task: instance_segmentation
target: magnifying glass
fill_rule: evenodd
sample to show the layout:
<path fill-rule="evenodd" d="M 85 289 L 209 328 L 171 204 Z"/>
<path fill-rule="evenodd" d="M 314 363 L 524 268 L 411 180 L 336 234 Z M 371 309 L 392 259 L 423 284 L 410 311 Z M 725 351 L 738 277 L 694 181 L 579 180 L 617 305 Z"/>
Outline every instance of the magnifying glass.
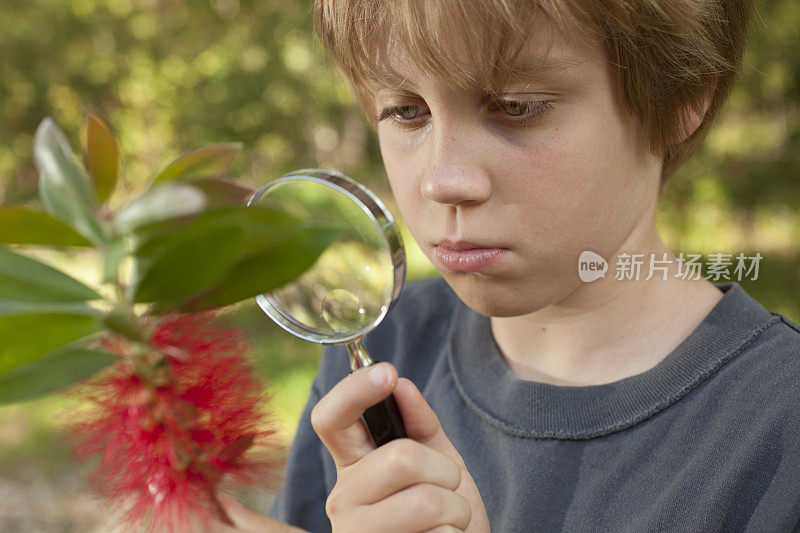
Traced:
<path fill-rule="evenodd" d="M 337 172 L 319 169 L 305 169 L 289 173 L 261 188 L 249 199 L 248 206 L 260 206 L 283 211 L 304 222 L 337 229 L 340 237 L 327 247 L 315 263 L 298 278 L 275 290 L 256 296 L 256 301 L 263 311 L 282 328 L 303 339 L 323 344 L 345 344 L 350 358 L 351 372 L 378 362 L 370 357 L 362 341 L 363 337 L 381 322 L 400 293 L 405 279 L 405 254 L 394 218 L 378 197 L 371 191 L 351 178 Z M 364 412 L 363 419 L 377 447 L 407 434 L 393 395 Z"/>

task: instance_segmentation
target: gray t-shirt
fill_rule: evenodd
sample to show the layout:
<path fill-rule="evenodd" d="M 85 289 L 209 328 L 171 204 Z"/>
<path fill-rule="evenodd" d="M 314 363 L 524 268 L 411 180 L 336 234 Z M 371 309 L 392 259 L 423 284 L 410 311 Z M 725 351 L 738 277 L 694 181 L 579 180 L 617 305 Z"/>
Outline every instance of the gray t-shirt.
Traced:
<path fill-rule="evenodd" d="M 467 308 L 440 277 L 410 284 L 384 322 L 365 339 L 372 356 L 394 363 L 400 375 L 413 380 L 438 416 L 446 434 L 460 452 L 481 493 L 494 532 L 563 531 L 800 531 L 800 328 L 781 315 L 766 310 L 736 283 L 716 284 L 725 294 L 699 326 L 671 353 L 651 370 L 611 383 L 592 386 L 560 386 L 517 379 L 507 367 L 494 343 L 488 318 Z M 348 371 L 348 360 L 344 347 L 326 349 L 295 439 L 282 486 L 271 512 L 274 517 L 316 533 L 331 530 L 323 507 L 336 479 L 334 462 L 310 426 L 309 411 Z"/>

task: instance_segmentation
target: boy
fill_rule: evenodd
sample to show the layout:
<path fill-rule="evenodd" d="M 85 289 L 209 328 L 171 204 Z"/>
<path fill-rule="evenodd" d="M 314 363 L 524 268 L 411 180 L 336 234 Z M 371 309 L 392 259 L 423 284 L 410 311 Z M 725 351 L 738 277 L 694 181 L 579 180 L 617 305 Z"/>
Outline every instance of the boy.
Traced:
<path fill-rule="evenodd" d="M 416 240 L 444 278 L 409 285 L 385 322 L 365 339 L 369 351 L 385 362 L 345 377 L 348 360 L 341 347 L 327 350 L 296 436 L 283 487 L 272 511 L 276 518 L 311 531 L 546 531 L 789 531 L 800 528 L 800 327 L 765 309 L 734 283 L 716 284 L 689 275 L 662 241 L 655 226 L 656 203 L 663 186 L 700 143 L 732 85 L 739 67 L 752 8 L 747 0 L 618 0 L 614 1 L 514 0 L 317 0 L 315 11 L 319 36 L 376 129 L 386 169 L 397 203 Z M 397 400 L 410 436 L 375 449 L 358 417 L 391 392 Z M 583 282 L 577 268 L 585 251 L 608 262 L 638 254 L 660 260 L 661 269 L 636 278 L 607 275 Z M 283 530 L 278 522 L 260 518 L 227 501 L 234 519 L 243 527 Z"/>

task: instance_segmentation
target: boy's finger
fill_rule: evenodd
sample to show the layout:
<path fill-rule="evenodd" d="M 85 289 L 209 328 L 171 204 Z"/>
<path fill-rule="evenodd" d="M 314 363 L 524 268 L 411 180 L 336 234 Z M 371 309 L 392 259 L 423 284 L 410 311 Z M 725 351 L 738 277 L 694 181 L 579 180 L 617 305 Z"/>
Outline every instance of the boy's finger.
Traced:
<path fill-rule="evenodd" d="M 374 449 L 374 445 L 369 434 L 359 420 L 366 409 L 380 402 L 390 394 L 397 381 L 397 372 L 391 364 L 383 362 L 357 371 L 342 380 L 316 404 L 311 414 L 311 424 L 323 443 L 329 451 L 339 469 L 349 466 Z"/>
<path fill-rule="evenodd" d="M 456 461 L 461 468 L 465 468 L 464 461 L 442 429 L 437 417 L 415 385 L 407 379 L 400 378 L 393 392 L 403 419 L 408 437 L 434 449 Z"/>
<path fill-rule="evenodd" d="M 364 523 L 380 524 L 379 531 L 387 533 L 413 532 L 424 531 L 440 525 L 450 525 L 463 532 L 470 523 L 472 513 L 470 505 L 463 497 L 452 491 L 438 486 L 423 483 L 407 488 L 371 505 L 362 507 L 357 512 L 364 517 Z"/>
<path fill-rule="evenodd" d="M 342 505 L 351 502 L 359 505 L 372 504 L 406 488 L 418 484 L 431 484 L 453 491 L 459 487 L 461 479 L 461 470 L 458 464 L 450 458 L 432 448 L 407 438 L 392 441 L 378 448 L 348 468 L 342 469 L 337 474 L 343 485 L 350 488 L 336 497 Z"/>
<path fill-rule="evenodd" d="M 441 453 L 455 461 L 462 470 L 461 483 L 456 493 L 462 496 L 470 505 L 473 511 L 472 521 L 470 525 L 471 530 L 480 531 L 490 531 L 488 519 L 478 488 L 467 469 L 463 459 L 452 444 L 444 432 L 436 416 L 415 385 L 408 380 L 400 378 L 393 391 L 409 437 Z"/>

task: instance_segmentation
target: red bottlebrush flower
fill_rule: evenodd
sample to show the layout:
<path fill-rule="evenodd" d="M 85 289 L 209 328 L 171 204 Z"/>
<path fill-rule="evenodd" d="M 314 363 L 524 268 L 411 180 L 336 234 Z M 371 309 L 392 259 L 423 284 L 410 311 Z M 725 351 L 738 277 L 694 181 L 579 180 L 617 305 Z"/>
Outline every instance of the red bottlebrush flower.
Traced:
<path fill-rule="evenodd" d="M 213 516 L 225 520 L 225 515 L 216 498 L 217 486 L 225 475 L 248 485 L 270 486 L 280 466 L 276 446 L 270 438 L 274 432 L 268 425 L 264 408 L 267 400 L 264 383 L 256 377 L 244 358 L 247 348 L 244 332 L 216 326 L 211 313 L 168 316 L 160 319 L 150 342 L 150 349 L 136 355 L 125 341 L 114 339 L 107 342 L 107 347 L 126 357 L 111 371 L 85 385 L 79 393 L 88 400 L 90 406 L 73 427 L 79 461 L 98 456 L 99 464 L 91 477 L 102 493 L 113 503 L 129 507 L 125 521 L 134 526 L 149 517 L 148 531 L 190 531 L 193 524 Z"/>

